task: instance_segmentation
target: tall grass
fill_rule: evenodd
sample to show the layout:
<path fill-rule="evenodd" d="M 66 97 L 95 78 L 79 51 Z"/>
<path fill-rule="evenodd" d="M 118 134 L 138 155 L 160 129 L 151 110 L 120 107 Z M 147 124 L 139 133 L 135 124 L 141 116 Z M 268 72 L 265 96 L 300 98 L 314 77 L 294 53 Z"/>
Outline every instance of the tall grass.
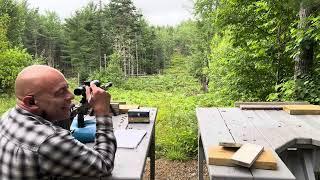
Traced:
<path fill-rule="evenodd" d="M 174 160 L 183 160 L 197 157 L 196 156 L 197 148 L 197 122 L 195 114 L 195 110 L 197 106 L 210 106 L 217 105 L 211 95 L 203 94 L 200 90 L 200 84 L 189 74 L 188 69 L 185 65 L 187 63 L 185 58 L 181 56 L 174 56 L 171 63 L 171 67 L 167 69 L 164 75 L 153 76 L 140 78 L 131 78 L 119 87 L 112 87 L 110 90 L 113 100 L 118 101 L 125 101 L 132 104 L 138 104 L 141 106 L 154 107 L 158 108 L 158 112 L 156 124 L 156 155 L 159 156 Z"/>
<path fill-rule="evenodd" d="M 156 146 L 157 156 L 164 156 L 170 159 L 179 159 L 181 160 L 191 158 L 196 154 L 197 140 L 197 125 L 194 110 L 196 106 L 194 97 L 188 97 L 182 94 L 176 94 L 168 92 L 153 92 L 130 90 L 126 90 L 115 88 L 113 88 L 110 92 L 114 100 L 124 100 L 130 104 L 139 104 L 140 106 L 153 107 L 158 108 L 158 111 L 156 125 Z"/>

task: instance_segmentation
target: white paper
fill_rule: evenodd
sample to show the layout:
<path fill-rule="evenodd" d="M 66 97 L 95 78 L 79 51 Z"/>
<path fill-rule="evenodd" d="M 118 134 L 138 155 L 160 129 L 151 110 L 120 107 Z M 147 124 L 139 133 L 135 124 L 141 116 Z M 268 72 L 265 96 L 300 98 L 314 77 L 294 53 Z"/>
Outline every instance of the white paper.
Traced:
<path fill-rule="evenodd" d="M 136 148 L 141 141 L 145 135 L 146 134 L 146 130 L 128 129 L 118 129 L 120 130 L 115 130 L 114 132 L 117 142 L 117 147 L 120 148 Z"/>

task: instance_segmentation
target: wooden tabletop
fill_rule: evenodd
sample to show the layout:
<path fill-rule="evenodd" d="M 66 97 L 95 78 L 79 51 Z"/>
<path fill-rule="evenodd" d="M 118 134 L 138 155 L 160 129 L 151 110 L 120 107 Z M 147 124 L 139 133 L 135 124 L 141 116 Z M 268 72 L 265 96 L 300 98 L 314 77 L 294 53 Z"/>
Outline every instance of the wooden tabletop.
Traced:
<path fill-rule="evenodd" d="M 278 154 L 284 151 L 288 148 L 300 146 L 320 146 L 320 133 L 318 130 L 320 127 L 320 116 L 312 115 L 291 115 L 281 110 L 242 110 L 238 108 L 197 108 L 196 112 L 199 126 L 199 132 L 202 142 L 206 160 L 208 160 L 208 147 L 214 145 L 218 145 L 220 141 L 240 143 L 249 143 L 258 144 L 273 149 L 278 162 L 278 170 L 274 171 L 270 170 L 252 169 L 237 167 L 229 167 L 208 165 L 209 173 L 212 178 L 219 179 L 225 178 L 230 179 L 296 179 L 277 154 Z"/>
<path fill-rule="evenodd" d="M 118 115 L 112 117 L 114 129 L 140 129 L 148 131 L 140 143 L 137 148 L 134 149 L 118 148 L 116 154 L 115 158 L 114 169 L 111 176 L 107 177 L 101 178 L 101 180 L 107 180 L 111 179 L 124 180 L 142 179 L 145 167 L 146 160 L 150 149 L 150 144 L 155 140 L 151 138 L 154 134 L 154 129 L 157 113 L 157 108 L 147 108 L 150 109 L 150 123 L 128 123 L 128 118 L 127 114 Z M 97 180 L 94 178 L 89 178 L 87 177 L 82 179 L 85 180 Z M 82 180 L 81 178 L 73 178 L 78 180 Z M 90 143 L 89 146 L 93 146 L 93 143 Z"/>

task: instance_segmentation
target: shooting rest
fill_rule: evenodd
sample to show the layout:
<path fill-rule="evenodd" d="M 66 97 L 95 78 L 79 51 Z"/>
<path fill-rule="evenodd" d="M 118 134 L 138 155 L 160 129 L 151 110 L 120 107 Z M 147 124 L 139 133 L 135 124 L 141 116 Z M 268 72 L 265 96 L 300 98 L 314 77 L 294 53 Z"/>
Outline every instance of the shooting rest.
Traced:
<path fill-rule="evenodd" d="M 83 143 L 85 143 L 94 142 L 96 130 L 96 122 L 95 117 L 92 117 L 92 119 L 88 119 L 84 121 L 84 127 L 78 127 L 78 121 L 77 117 L 79 116 L 76 116 L 73 120 L 71 125 L 70 128 L 72 135 L 76 139 Z"/>

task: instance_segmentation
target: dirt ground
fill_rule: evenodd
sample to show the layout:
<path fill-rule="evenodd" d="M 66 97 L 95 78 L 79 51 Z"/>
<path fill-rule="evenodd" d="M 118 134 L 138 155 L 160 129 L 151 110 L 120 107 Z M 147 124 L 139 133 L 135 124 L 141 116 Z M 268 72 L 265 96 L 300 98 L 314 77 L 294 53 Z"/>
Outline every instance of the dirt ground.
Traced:
<path fill-rule="evenodd" d="M 197 180 L 198 176 L 197 172 L 198 166 L 197 160 L 181 161 L 172 161 L 164 159 L 157 159 L 155 163 L 155 179 L 158 180 Z M 149 168 L 150 166 L 149 162 L 150 162 L 148 158 L 146 165 L 145 171 L 143 179 L 146 180 L 150 179 L 150 172 Z M 206 166 L 204 166 L 204 180 L 209 180 L 208 173 Z M 315 172 L 316 180 L 320 180 L 320 172 Z"/>
<path fill-rule="evenodd" d="M 160 180 L 196 180 L 198 179 L 198 175 L 197 173 L 198 169 L 198 165 L 197 160 L 179 161 L 172 161 L 164 159 L 157 159 L 155 163 L 155 179 Z M 147 180 L 150 178 L 150 171 L 149 166 L 150 168 L 150 162 L 148 158 L 146 165 L 146 167 L 144 175 L 144 179 Z M 208 173 L 206 167 L 204 167 L 204 170 L 205 180 L 209 179 L 208 177 Z"/>

